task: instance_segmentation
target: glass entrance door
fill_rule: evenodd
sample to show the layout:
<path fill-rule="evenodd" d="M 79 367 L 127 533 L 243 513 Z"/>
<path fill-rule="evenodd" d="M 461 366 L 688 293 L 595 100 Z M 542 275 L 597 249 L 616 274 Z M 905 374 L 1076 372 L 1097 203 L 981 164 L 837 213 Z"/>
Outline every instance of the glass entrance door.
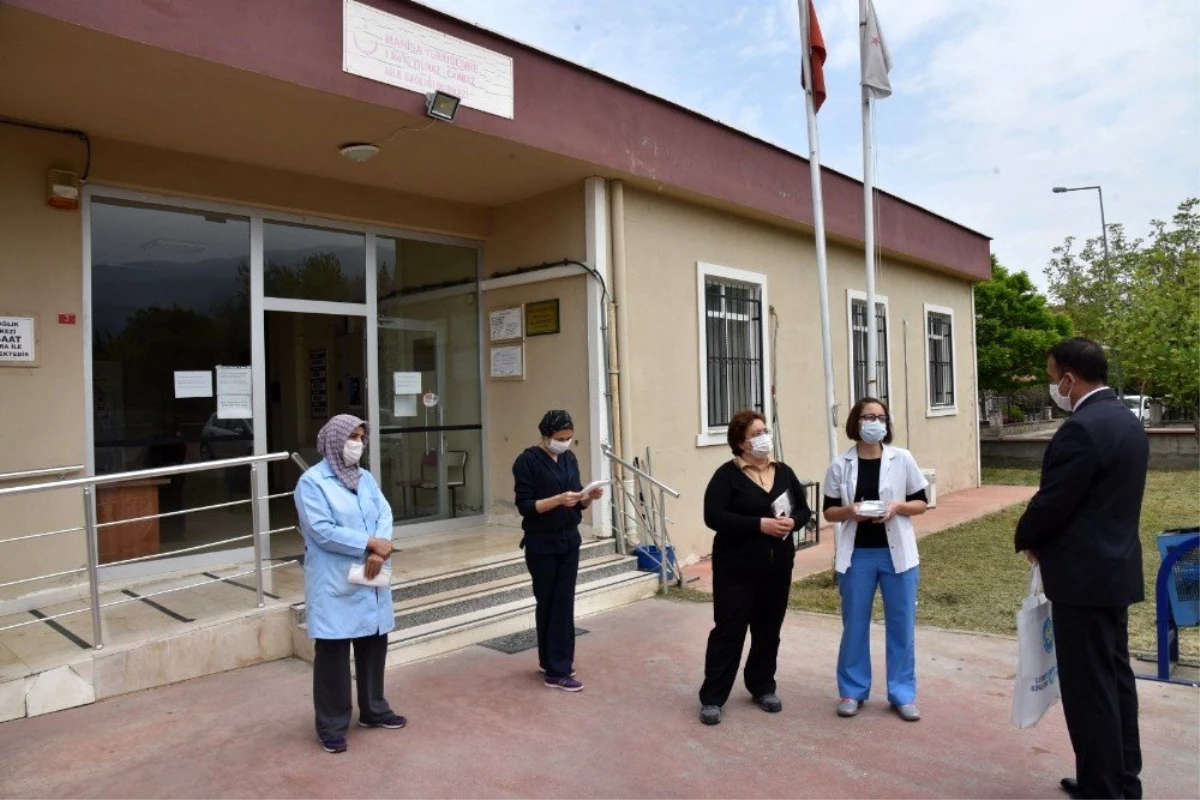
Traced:
<path fill-rule="evenodd" d="M 330 417 L 344 412 L 366 419 L 369 400 L 365 391 L 366 357 L 366 318 L 349 315 L 276 311 L 267 311 L 265 323 L 266 422 L 267 452 L 296 452 L 309 467 L 322 459 L 316 448 L 317 433 Z M 292 460 L 268 463 L 269 519 L 272 530 L 271 555 L 275 558 L 286 558 L 304 553 L 292 491 L 301 476 L 301 468 Z"/>
<path fill-rule="evenodd" d="M 477 267 L 477 250 L 437 243 L 379 237 L 377 241 L 377 308 L 379 428 L 378 478 L 399 526 L 484 514 L 482 416 Z"/>

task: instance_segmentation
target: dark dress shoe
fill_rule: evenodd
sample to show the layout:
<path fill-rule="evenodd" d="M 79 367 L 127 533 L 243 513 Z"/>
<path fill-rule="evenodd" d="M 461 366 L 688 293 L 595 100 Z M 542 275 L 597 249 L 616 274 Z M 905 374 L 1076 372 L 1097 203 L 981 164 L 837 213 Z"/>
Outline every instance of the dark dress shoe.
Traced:
<path fill-rule="evenodd" d="M 1077 779 L 1072 777 L 1067 777 L 1060 780 L 1060 787 L 1069 794 L 1074 794 L 1079 792 L 1079 784 Z"/>

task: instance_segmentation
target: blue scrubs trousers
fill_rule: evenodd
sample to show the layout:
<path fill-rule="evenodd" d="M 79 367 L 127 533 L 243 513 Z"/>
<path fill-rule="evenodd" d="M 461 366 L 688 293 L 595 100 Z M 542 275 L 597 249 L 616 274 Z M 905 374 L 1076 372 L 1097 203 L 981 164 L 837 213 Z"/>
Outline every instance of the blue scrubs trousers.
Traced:
<path fill-rule="evenodd" d="M 837 680 L 840 697 L 863 701 L 868 699 L 871 687 L 870 627 L 876 586 L 882 591 L 886 633 L 886 668 L 889 703 L 897 706 L 916 702 L 915 653 L 915 624 L 919 567 L 896 574 L 889 548 L 855 548 L 847 573 L 838 576 L 842 610 L 843 629 L 837 667 Z"/>

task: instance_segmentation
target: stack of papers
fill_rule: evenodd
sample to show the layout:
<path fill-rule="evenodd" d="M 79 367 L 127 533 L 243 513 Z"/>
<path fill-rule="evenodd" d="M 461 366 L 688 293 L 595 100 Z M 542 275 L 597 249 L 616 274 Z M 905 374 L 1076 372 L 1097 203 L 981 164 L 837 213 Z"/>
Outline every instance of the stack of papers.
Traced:
<path fill-rule="evenodd" d="M 349 583 L 353 584 L 376 587 L 386 587 L 390 586 L 392 571 L 390 567 L 384 566 L 374 579 L 367 579 L 364 574 L 364 564 L 356 564 L 350 567 L 348 574 L 348 579 Z"/>

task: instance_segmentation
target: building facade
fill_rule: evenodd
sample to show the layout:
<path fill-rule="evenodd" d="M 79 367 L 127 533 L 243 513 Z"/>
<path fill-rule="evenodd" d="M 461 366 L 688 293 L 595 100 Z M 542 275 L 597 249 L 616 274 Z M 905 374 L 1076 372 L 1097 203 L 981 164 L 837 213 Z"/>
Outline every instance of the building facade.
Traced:
<path fill-rule="evenodd" d="M 334 414 L 348 411 L 371 421 L 370 465 L 394 508 L 398 537 L 449 535 L 466 525 L 512 521 L 511 462 L 537 438 L 536 423 L 546 408 L 567 408 L 574 416 L 585 479 L 610 474 L 600 443 L 616 443 L 682 494 L 669 510 L 681 558 L 710 552 L 700 508 L 706 480 L 725 458 L 724 424 L 739 407 L 758 407 L 771 418 L 787 461 L 804 477 L 818 480 L 826 467 L 825 415 L 808 166 L 804 159 L 633 88 L 404 0 L 266 0 L 176 4 L 10 0 L 0 13 L 0 319 L 18 323 L 32 354 L 0 361 L 0 474 L 60 467 L 94 475 L 283 450 L 314 460 L 316 431 Z M 988 238 L 890 195 L 880 196 L 880 374 L 901 443 L 937 475 L 939 492 L 975 487 L 979 481 L 972 284 L 989 276 Z M 101 516 L 141 508 L 160 513 L 203 507 L 210 510 L 161 519 L 154 542 L 101 541 L 101 562 L 186 549 L 188 554 L 111 568 L 112 578 L 225 563 L 237 554 L 213 544 L 248 525 L 249 476 L 231 469 L 111 490 L 97 497 Z M 840 417 L 865 389 L 866 305 L 862 292 L 862 185 L 830 172 L 825 179 L 833 340 Z M 11 603 L 71 579 L 26 580 L 72 569 L 86 557 L 81 537 L 11 544 L 0 564 L 0 598 Z M 82 524 L 77 491 L 0 500 L 0 539 Z M 284 537 L 295 520 L 287 497 L 300 471 L 291 461 L 272 464 L 260 478 L 269 528 Z M 426 92 L 438 88 L 463 99 L 452 123 L 426 117 Z M 612 532 L 611 509 L 597 505 L 588 521 L 600 536 Z M 340 152 L 355 142 L 375 145 L 374 158 L 355 162 Z M 52 201 L 78 180 L 78 208 L 52 207 Z"/>

